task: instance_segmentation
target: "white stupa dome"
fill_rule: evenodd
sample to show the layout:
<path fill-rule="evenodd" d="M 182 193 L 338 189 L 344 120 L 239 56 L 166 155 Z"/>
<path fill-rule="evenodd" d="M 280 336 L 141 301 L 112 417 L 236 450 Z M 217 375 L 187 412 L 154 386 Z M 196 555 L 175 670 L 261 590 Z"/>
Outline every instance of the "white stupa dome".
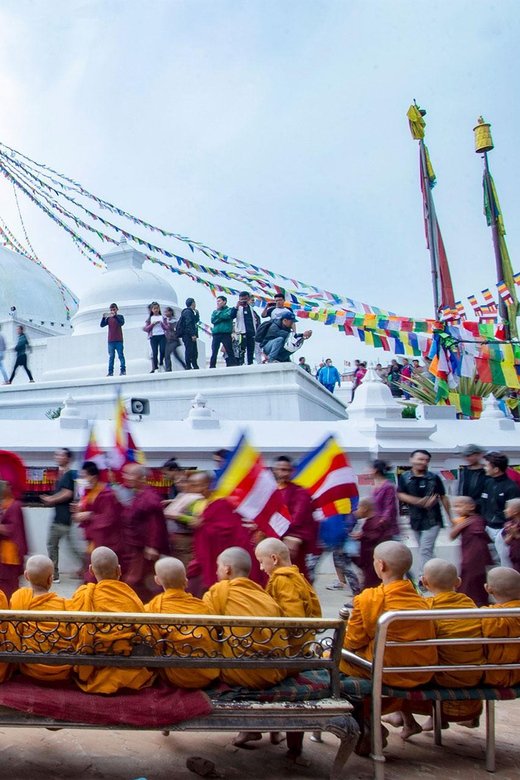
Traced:
<path fill-rule="evenodd" d="M 123 241 L 115 251 L 107 254 L 103 257 L 108 269 L 98 276 L 95 283 L 82 294 L 77 312 L 73 319 L 74 335 L 83 335 L 89 333 L 98 333 L 101 318 L 108 310 L 111 303 L 116 303 L 125 318 L 126 327 L 142 326 L 147 315 L 147 305 L 156 300 L 162 307 L 169 306 L 177 310 L 177 296 L 172 286 L 167 280 L 147 269 L 142 269 L 146 257 Z"/>
<path fill-rule="evenodd" d="M 14 306 L 16 310 L 16 317 L 23 321 L 32 321 L 35 326 L 44 325 L 48 328 L 59 327 L 68 323 L 68 317 L 75 313 L 77 306 L 72 292 L 44 268 L 27 257 L 0 246 L 0 319 L 5 319 Z"/>

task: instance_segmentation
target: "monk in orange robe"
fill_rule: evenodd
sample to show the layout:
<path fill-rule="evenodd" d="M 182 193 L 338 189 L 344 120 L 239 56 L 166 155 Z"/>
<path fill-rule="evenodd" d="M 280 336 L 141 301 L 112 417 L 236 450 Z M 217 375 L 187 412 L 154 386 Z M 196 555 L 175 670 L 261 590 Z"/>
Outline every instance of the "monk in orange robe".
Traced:
<path fill-rule="evenodd" d="M 269 579 L 265 590 L 276 602 L 280 608 L 284 617 L 321 618 L 322 614 L 321 607 L 318 596 L 308 581 L 301 573 L 297 566 L 291 564 L 291 557 L 289 549 L 283 541 L 275 538 L 267 538 L 256 546 L 255 553 L 261 569 L 268 575 Z"/>
<path fill-rule="evenodd" d="M 491 644 L 486 646 L 487 663 L 500 664 L 517 663 L 520 656 L 520 619 L 512 617 L 496 618 L 482 620 L 482 634 L 487 637 L 519 637 L 519 644 Z M 493 598 L 495 603 L 489 608 L 520 608 L 520 573 L 512 569 L 504 567 L 495 567 L 488 572 L 486 590 Z M 499 687 L 508 687 L 520 684 L 520 670 L 489 670 L 484 673 L 484 683 Z"/>
<path fill-rule="evenodd" d="M 54 573 L 54 563 L 45 555 L 33 555 L 27 561 L 24 576 L 30 587 L 23 587 L 14 592 L 10 601 L 10 609 L 21 611 L 66 611 L 65 599 L 51 591 Z M 69 631 L 66 623 L 61 624 L 54 621 L 39 623 L 24 622 L 11 630 L 13 644 L 18 648 L 33 652 L 56 652 L 60 650 L 71 649 L 71 641 L 67 638 Z M 39 663 L 30 664 L 22 663 L 19 668 L 23 675 L 39 680 L 48 681 L 60 681 L 69 678 L 71 671 L 71 665 L 54 665 Z M 49 639 L 42 638 L 39 642 L 37 636 L 44 637 L 47 632 L 51 634 Z M 41 635 L 37 628 L 41 630 Z"/>
<path fill-rule="evenodd" d="M 163 589 L 163 593 L 155 597 L 145 605 L 145 610 L 150 613 L 156 613 L 200 615 L 207 613 L 207 609 L 203 601 L 186 592 L 187 579 L 185 566 L 180 560 L 172 557 L 165 557 L 158 560 L 155 565 L 155 581 Z M 176 628 L 156 627 L 157 638 L 164 640 L 164 654 L 168 655 L 192 657 L 201 657 L 217 655 L 217 644 L 210 636 L 208 629 L 203 626 L 203 620 L 197 620 L 198 625 L 183 626 L 181 631 Z M 179 687 L 188 688 L 204 688 L 219 676 L 219 668 L 192 668 L 170 667 L 161 671 L 169 682 Z"/>
<path fill-rule="evenodd" d="M 6 649 L 4 645 L 5 639 L 10 643 L 9 629 L 8 624 L 4 624 L 0 630 L 0 649 Z M 7 663 L 0 663 L 0 683 L 4 682 L 10 675 L 12 666 Z M 9 609 L 8 601 L 4 593 L 0 589 L 0 610 L 5 610 Z"/>
<path fill-rule="evenodd" d="M 425 564 L 423 578 L 424 586 L 433 595 L 426 600 L 431 610 L 448 609 L 476 609 L 476 603 L 463 593 L 458 593 L 457 588 L 462 584 L 455 565 L 439 558 L 433 558 Z M 438 664 L 458 666 L 466 664 L 477 665 L 485 662 L 483 645 L 461 643 L 456 645 L 448 645 L 438 648 Z M 478 725 L 478 720 L 482 710 L 482 703 L 478 701 L 442 701 L 441 706 L 443 727 L 447 727 L 450 721 L 474 727 Z M 384 719 L 395 726 L 404 725 L 400 736 L 404 740 L 415 734 L 434 729 L 431 717 L 421 726 L 410 713 L 431 714 L 431 703 L 415 704 L 411 707 L 408 701 L 401 712 Z M 437 638 L 477 638 L 482 636 L 481 623 L 480 619 L 454 620 L 448 618 L 435 620 L 435 630 Z M 434 674 L 434 683 L 449 688 L 471 687 L 478 685 L 482 677 L 482 672 L 478 670 L 465 671 L 439 671 Z"/>
<path fill-rule="evenodd" d="M 406 610 L 423 610 L 428 608 L 426 600 L 416 592 L 411 582 L 404 578 L 412 563 L 412 554 L 404 544 L 392 540 L 379 544 L 374 551 L 374 568 L 382 582 L 380 586 L 363 590 L 360 594 L 354 597 L 353 608 L 347 627 L 343 647 L 372 662 L 375 635 L 378 618 L 387 611 Z M 437 653 L 434 647 L 423 646 L 415 648 L 387 648 L 385 655 L 385 665 L 394 666 L 403 665 L 406 658 L 406 665 L 419 667 L 435 664 L 437 659 Z M 390 627 L 387 635 L 389 641 L 408 641 L 435 638 L 433 622 L 424 621 L 408 622 L 394 622 Z M 433 672 L 425 672 L 411 674 L 387 673 L 383 678 L 385 684 L 400 687 L 411 688 L 428 682 L 432 678 Z M 370 672 L 342 660 L 339 667 L 343 673 L 358 677 L 370 677 Z"/>
<path fill-rule="evenodd" d="M 120 582 L 121 570 L 117 556 L 111 549 L 101 546 L 92 551 L 90 570 L 97 582 L 82 585 L 66 604 L 69 611 L 105 613 L 144 613 L 144 606 L 138 596 L 126 583 Z M 79 665 L 74 668 L 77 685 L 86 692 L 107 694 L 114 693 L 123 688 L 138 690 L 152 684 L 155 674 L 144 668 L 130 668 L 98 667 Z M 150 636 L 151 632 L 144 626 L 136 626 L 123 629 L 114 629 L 109 634 L 101 625 L 96 629 L 92 627 L 96 624 L 86 624 L 79 632 L 77 643 L 78 647 L 95 646 L 96 652 L 130 655 L 136 634 L 141 636 L 145 642 Z"/>
<path fill-rule="evenodd" d="M 248 578 L 251 568 L 251 557 L 243 548 L 231 547 L 221 553 L 217 560 L 217 576 L 219 581 L 206 592 L 202 599 L 206 607 L 206 613 L 214 615 L 244 616 L 274 618 L 282 616 L 280 607 L 260 586 Z M 231 658 L 261 653 L 271 653 L 278 650 L 282 656 L 287 641 L 277 633 L 272 638 L 270 630 L 256 627 L 252 632 L 247 629 L 224 627 L 223 632 L 226 637 L 233 637 L 247 636 L 247 648 L 239 648 L 234 652 L 231 644 L 225 642 L 224 653 Z M 221 669 L 220 678 L 229 685 L 259 689 L 271 686 L 282 680 L 287 675 L 284 669 L 240 668 L 240 661 L 238 658 L 236 668 Z"/>

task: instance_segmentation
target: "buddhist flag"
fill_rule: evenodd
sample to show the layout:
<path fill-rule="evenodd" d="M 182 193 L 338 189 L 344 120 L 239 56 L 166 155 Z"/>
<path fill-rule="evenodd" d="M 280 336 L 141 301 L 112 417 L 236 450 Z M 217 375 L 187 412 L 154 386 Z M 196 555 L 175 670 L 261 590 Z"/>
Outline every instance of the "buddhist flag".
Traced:
<path fill-rule="evenodd" d="M 356 478 L 347 456 L 333 436 L 329 436 L 323 443 L 307 454 L 297 466 L 292 481 L 304 488 L 309 492 L 312 498 L 314 518 L 319 521 L 332 516 L 349 514 L 356 508 L 358 501 L 358 491 Z"/>
<path fill-rule="evenodd" d="M 115 418 L 115 441 L 114 448 L 110 457 L 110 465 L 113 470 L 120 471 L 125 464 L 130 463 L 138 463 L 144 465 L 145 461 L 144 453 L 138 448 L 130 432 L 128 416 L 123 399 L 119 391 L 116 399 Z"/>
<path fill-rule="evenodd" d="M 273 474 L 270 469 L 266 468 L 259 453 L 251 446 L 243 434 L 234 449 L 230 452 L 215 486 L 212 498 L 227 498 L 232 504 L 235 511 L 269 537 L 283 537 L 289 529 L 291 521 L 290 514 L 284 503 Z"/>
<path fill-rule="evenodd" d="M 106 454 L 99 445 L 95 433 L 94 424 L 92 424 L 90 428 L 88 442 L 83 457 L 84 462 L 89 461 L 94 462 L 100 470 L 100 476 L 103 482 L 107 479 L 107 458 Z"/>

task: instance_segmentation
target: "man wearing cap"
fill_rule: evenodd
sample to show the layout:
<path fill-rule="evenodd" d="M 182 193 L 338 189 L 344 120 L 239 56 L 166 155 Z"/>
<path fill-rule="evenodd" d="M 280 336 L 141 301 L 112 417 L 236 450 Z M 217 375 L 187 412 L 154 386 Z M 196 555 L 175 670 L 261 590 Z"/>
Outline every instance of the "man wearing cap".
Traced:
<path fill-rule="evenodd" d="M 484 491 L 486 480 L 486 473 L 481 459 L 483 454 L 482 448 L 475 444 L 468 444 L 463 448 L 462 453 L 465 459 L 467 465 L 460 467 L 457 495 L 471 497 L 475 502 L 475 512 L 480 514 L 480 503 L 482 494 Z"/>
<path fill-rule="evenodd" d="M 294 328 L 295 316 L 291 309 L 287 309 L 283 315 L 272 320 L 261 344 L 263 351 L 267 355 L 269 363 L 276 362 L 290 362 L 292 352 L 288 351 L 285 347 L 287 340 Z M 312 331 L 308 330 L 300 334 L 295 334 L 297 338 L 308 339 L 312 335 Z"/>

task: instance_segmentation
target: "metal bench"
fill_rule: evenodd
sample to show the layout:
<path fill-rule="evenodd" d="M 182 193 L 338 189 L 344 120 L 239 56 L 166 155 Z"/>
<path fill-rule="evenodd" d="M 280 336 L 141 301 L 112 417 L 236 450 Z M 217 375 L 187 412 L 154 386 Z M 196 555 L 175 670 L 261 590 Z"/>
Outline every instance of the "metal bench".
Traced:
<path fill-rule="evenodd" d="M 342 686 L 344 695 L 352 699 L 371 696 L 371 732 L 372 746 L 371 757 L 374 763 L 376 780 L 384 780 L 383 738 L 381 728 L 382 697 L 387 696 L 405 700 L 433 701 L 433 709 L 435 744 L 442 745 L 441 718 L 441 701 L 446 700 L 485 700 L 486 720 L 486 769 L 490 772 L 495 772 L 495 701 L 520 698 L 520 686 L 501 688 L 485 685 L 460 688 L 444 688 L 432 682 L 416 688 L 397 688 L 383 684 L 383 675 L 392 672 L 403 673 L 413 677 L 414 673 L 428 671 L 481 670 L 483 674 L 487 670 L 503 669 L 520 671 L 520 638 L 448 638 L 399 642 L 387 641 L 388 627 L 395 621 L 409 621 L 446 619 L 455 620 L 515 617 L 520 621 L 520 609 L 490 609 L 415 610 L 386 612 L 378 620 L 374 645 L 373 662 L 368 661 L 347 650 L 342 651 L 343 659 L 369 672 L 369 679 L 343 677 Z M 386 647 L 408 647 L 431 645 L 440 646 L 473 644 L 489 646 L 495 644 L 518 644 L 518 662 L 510 664 L 454 665 L 414 666 L 386 666 L 384 660 Z"/>
<path fill-rule="evenodd" d="M 163 668 L 262 668 L 287 670 L 287 680 L 267 689 L 258 691 L 214 685 L 204 690 L 211 702 L 211 712 L 205 716 L 161 726 L 160 731 L 278 731 L 293 732 L 328 731 L 339 737 L 340 744 L 332 765 L 331 778 L 338 778 L 359 737 L 359 727 L 351 714 L 352 706 L 341 694 L 339 666 L 345 628 L 344 620 L 329 620 L 114 613 L 18 612 L 0 610 L 0 663 L 19 664 L 82 665 L 125 668 L 132 667 Z M 37 726 L 68 728 L 93 728 L 91 723 L 51 719 L 0 707 L 0 726 Z M 276 636 L 284 642 L 280 649 L 251 653 L 251 643 L 261 641 L 268 649 L 271 639 Z M 205 654 L 193 639 L 194 631 L 198 637 L 209 636 L 214 642 L 215 651 Z M 131 638 L 131 653 L 109 638 L 114 632 Z M 172 642 L 168 635 L 174 629 L 178 641 Z M 110 696 L 95 696 L 109 705 Z M 106 728 L 136 728 L 124 724 Z"/>

